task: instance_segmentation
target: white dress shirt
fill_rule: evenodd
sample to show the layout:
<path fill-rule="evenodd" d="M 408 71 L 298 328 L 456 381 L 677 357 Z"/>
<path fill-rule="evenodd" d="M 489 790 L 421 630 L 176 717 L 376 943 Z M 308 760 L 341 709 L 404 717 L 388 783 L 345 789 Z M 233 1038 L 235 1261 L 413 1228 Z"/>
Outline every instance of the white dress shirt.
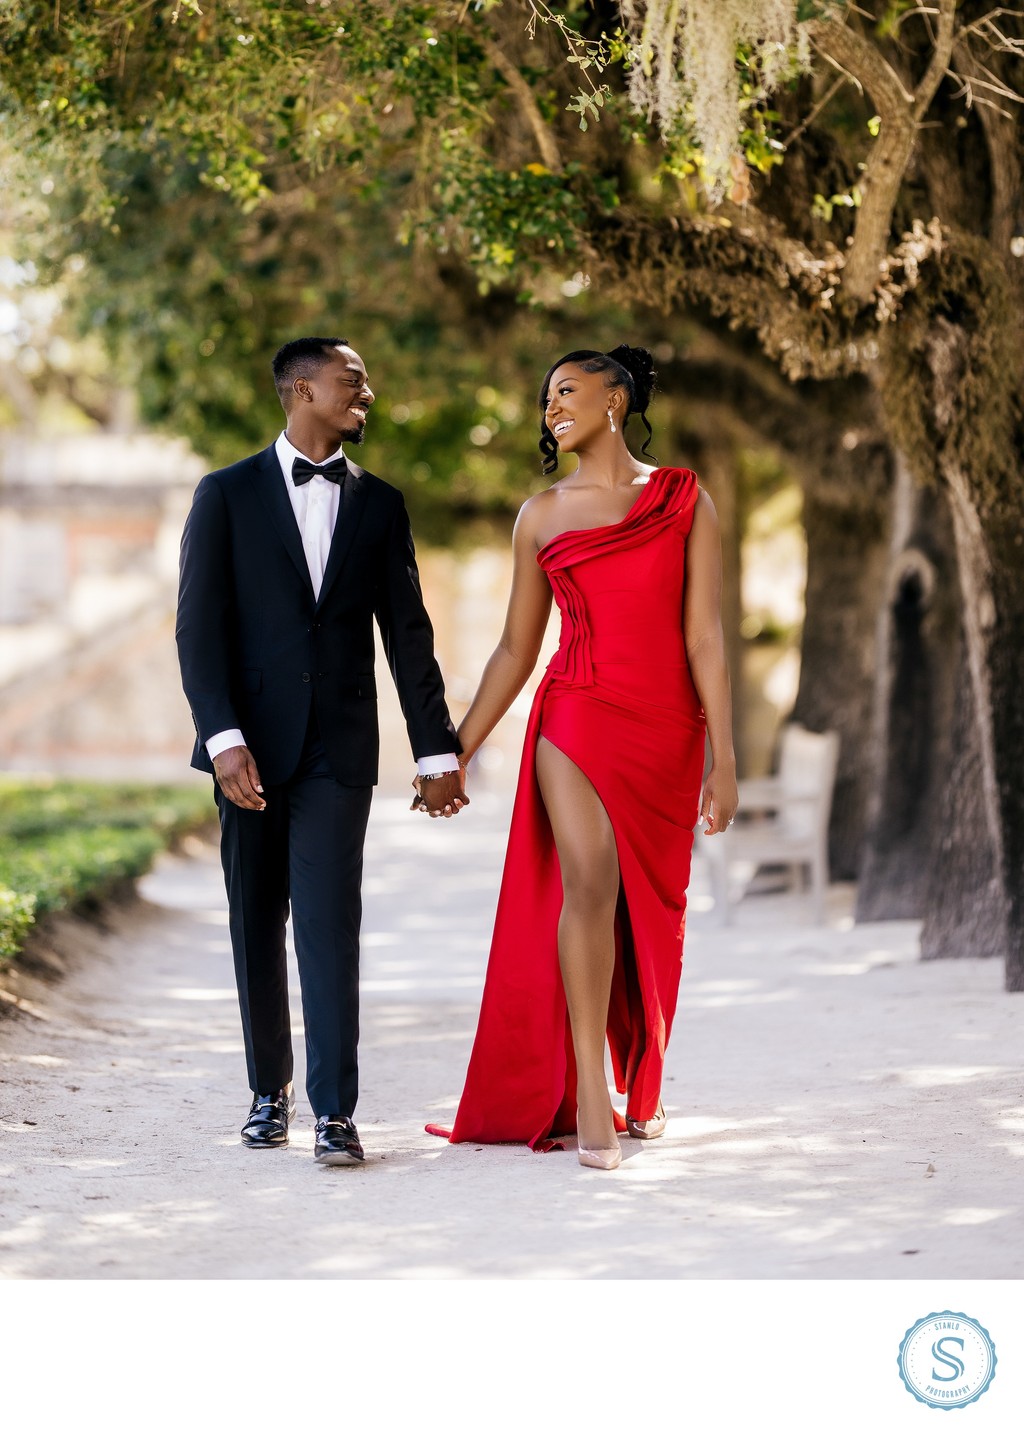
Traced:
<path fill-rule="evenodd" d="M 329 479 L 315 476 L 299 486 L 292 481 L 293 462 L 299 458 L 312 462 L 292 445 L 284 432 L 277 439 L 275 448 L 286 483 L 286 488 L 300 535 L 315 596 L 318 600 L 339 508 L 341 485 Z M 319 463 L 323 464 L 344 457 L 340 446 L 335 453 Z"/>
<path fill-rule="evenodd" d="M 301 486 L 292 482 L 292 466 L 296 457 L 314 462 L 297 450 L 282 431 L 276 442 L 275 447 L 286 489 L 300 535 L 315 597 L 319 597 L 340 505 L 341 486 L 331 480 L 314 476 Z M 245 741 L 240 729 L 217 732 L 205 744 L 211 761 L 230 747 L 243 746 Z M 458 765 L 455 753 L 426 756 L 417 761 L 418 773 L 456 772 Z M 340 446 L 336 453 L 318 462 L 321 466 L 345 455 Z"/>

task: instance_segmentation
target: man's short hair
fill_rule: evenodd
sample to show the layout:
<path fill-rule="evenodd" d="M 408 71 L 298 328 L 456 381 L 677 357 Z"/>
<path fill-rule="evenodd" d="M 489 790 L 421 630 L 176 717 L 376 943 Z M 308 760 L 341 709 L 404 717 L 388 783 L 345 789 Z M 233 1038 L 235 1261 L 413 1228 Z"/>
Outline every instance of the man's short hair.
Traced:
<path fill-rule="evenodd" d="M 283 405 L 287 406 L 289 394 L 296 379 L 301 376 L 315 374 L 325 365 L 339 346 L 348 346 L 348 339 L 332 337 L 307 337 L 290 341 L 281 346 L 272 359 L 272 369 L 276 390 Z"/>

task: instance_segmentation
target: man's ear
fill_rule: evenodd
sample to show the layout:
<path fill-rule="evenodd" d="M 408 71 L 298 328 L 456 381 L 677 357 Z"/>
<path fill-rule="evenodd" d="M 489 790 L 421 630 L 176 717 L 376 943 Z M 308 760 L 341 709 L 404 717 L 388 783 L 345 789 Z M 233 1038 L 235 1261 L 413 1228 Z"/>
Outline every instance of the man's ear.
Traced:
<path fill-rule="evenodd" d="M 312 392 L 306 379 L 300 377 L 295 380 L 292 387 L 293 392 L 298 399 L 305 402 L 311 402 L 313 398 Z"/>

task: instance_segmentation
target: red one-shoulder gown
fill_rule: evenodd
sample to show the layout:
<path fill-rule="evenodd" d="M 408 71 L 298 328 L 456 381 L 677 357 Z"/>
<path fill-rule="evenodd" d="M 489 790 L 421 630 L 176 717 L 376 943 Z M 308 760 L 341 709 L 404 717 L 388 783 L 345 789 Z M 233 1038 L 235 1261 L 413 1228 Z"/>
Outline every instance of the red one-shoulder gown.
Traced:
<path fill-rule="evenodd" d="M 452 1129 L 429 1125 L 427 1130 L 456 1142 L 521 1142 L 542 1149 L 576 1128 L 575 1062 L 556 948 L 562 891 L 557 851 L 535 775 L 537 737 L 547 738 L 587 775 L 612 820 L 622 881 L 616 920 L 616 959 L 607 1029 L 615 1082 L 631 1116 L 643 1121 L 655 1116 L 680 980 L 687 886 L 704 763 L 705 719 L 687 666 L 682 624 L 685 548 L 699 491 L 694 472 L 663 467 L 653 472 L 624 520 L 608 526 L 562 533 L 537 552 L 561 612 L 560 642 L 535 697 L 525 740 L 478 1026 L 463 1093 Z"/>

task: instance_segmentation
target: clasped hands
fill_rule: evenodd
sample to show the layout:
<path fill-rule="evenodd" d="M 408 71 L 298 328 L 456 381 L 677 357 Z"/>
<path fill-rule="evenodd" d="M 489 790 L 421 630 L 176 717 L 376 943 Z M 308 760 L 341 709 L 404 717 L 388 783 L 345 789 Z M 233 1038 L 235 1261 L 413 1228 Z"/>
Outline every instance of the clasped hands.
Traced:
<path fill-rule="evenodd" d="M 461 808 L 471 803 L 465 792 L 465 782 L 466 766 L 460 762 L 458 771 L 431 778 L 424 778 L 418 775 L 413 780 L 413 786 L 416 792 L 410 811 L 426 812 L 433 818 L 441 817 L 448 818 L 455 816 Z"/>
<path fill-rule="evenodd" d="M 213 761 L 216 779 L 224 795 L 239 807 L 259 811 L 265 810 L 266 804 L 261 781 L 251 752 L 244 746 L 234 746 L 220 753 Z M 458 771 L 427 779 L 418 776 L 412 781 L 417 793 L 410 810 L 427 812 L 432 817 L 452 817 L 471 802 L 465 792 L 466 766 L 460 762 Z"/>

